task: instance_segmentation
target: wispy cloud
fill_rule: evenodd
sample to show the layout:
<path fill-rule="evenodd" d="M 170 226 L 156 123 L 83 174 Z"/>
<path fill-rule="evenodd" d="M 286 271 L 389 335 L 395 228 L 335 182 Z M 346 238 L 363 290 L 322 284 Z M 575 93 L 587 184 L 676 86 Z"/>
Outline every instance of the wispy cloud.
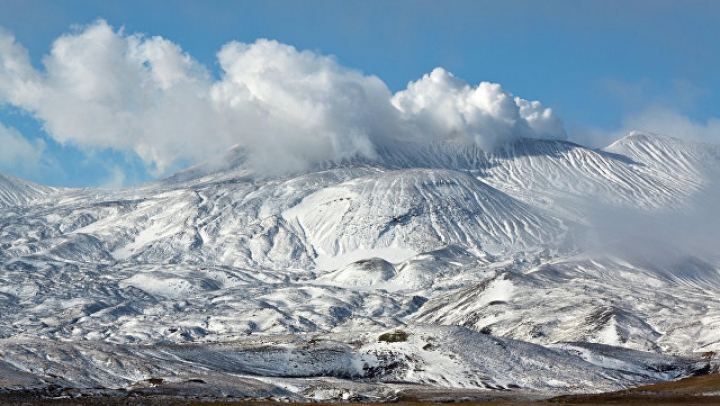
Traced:
<path fill-rule="evenodd" d="M 39 171 L 43 160 L 43 153 L 45 146 L 41 140 L 32 143 L 22 136 L 20 132 L 13 128 L 4 126 L 0 122 L 0 169 L 4 170 L 13 169 L 19 169 L 19 172 L 27 174 Z"/>
<path fill-rule="evenodd" d="M 621 127 L 617 130 L 613 131 L 598 129 L 584 129 L 572 132 L 571 140 L 588 146 L 601 148 L 634 131 L 638 131 L 669 136 L 690 141 L 720 143 L 720 119 L 712 117 L 705 121 L 699 121 L 668 107 L 653 105 L 639 112 L 630 114 L 623 119 Z"/>
<path fill-rule="evenodd" d="M 677 110 L 684 110 L 693 109 L 701 98 L 708 94 L 707 90 L 697 86 L 687 80 L 677 78 L 666 83 L 658 83 L 649 79 L 642 79 L 634 83 L 613 79 L 605 79 L 600 81 L 600 89 L 611 96 L 628 111 L 634 111 L 641 110 L 650 105 L 660 105 Z"/>
<path fill-rule="evenodd" d="M 603 147 L 634 131 L 638 131 L 670 136 L 691 141 L 720 143 L 720 118 L 713 117 L 703 120 L 694 119 L 690 114 L 703 104 L 702 98 L 708 94 L 707 90 L 699 87 L 686 80 L 676 79 L 664 85 L 645 79 L 634 84 L 610 79 L 601 81 L 600 89 L 610 95 L 625 113 L 618 128 L 614 130 L 591 128 L 572 129 L 570 139 L 583 145 L 594 147 Z"/>
<path fill-rule="evenodd" d="M 720 142 L 720 119 L 716 118 L 711 118 L 704 122 L 694 120 L 688 116 L 662 106 L 653 106 L 638 114 L 627 117 L 623 123 L 625 130 L 633 129 L 643 131 L 673 136 L 679 138 L 696 141 L 707 142 Z"/>

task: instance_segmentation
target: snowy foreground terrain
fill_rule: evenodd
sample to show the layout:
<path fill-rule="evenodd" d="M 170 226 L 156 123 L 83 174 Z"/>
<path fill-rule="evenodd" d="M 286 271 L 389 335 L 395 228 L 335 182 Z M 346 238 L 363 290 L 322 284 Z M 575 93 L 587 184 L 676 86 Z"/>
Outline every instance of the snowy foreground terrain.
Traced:
<path fill-rule="evenodd" d="M 716 371 L 720 337 L 720 265 L 715 174 L 720 168 L 720 147 L 635 132 L 601 151 L 559 141 L 521 140 L 489 155 L 474 147 L 447 144 L 394 146 L 378 150 L 376 158 L 323 164 L 301 174 L 269 175 L 252 171 L 241 148 L 157 182 L 120 190 L 46 188 L 0 173 L 0 386 L 6 391 L 22 388 L 72 388 L 93 391 L 133 389 L 150 393 L 314 399 L 390 399 L 417 387 L 547 394 L 608 391 Z"/>

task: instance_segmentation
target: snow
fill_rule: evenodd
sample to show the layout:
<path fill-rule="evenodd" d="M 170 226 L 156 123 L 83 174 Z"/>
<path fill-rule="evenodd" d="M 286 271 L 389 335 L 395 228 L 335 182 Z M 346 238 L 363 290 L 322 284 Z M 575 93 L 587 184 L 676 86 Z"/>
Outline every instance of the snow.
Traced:
<path fill-rule="evenodd" d="M 639 217 L 665 220 L 674 232 L 683 213 L 692 212 L 699 194 L 714 192 L 710 168 L 720 164 L 718 148 L 643 134 L 632 134 L 601 152 L 561 141 L 521 140 L 491 155 L 468 145 L 436 144 L 379 149 L 376 157 L 326 163 L 304 173 L 268 176 L 252 173 L 238 148 L 228 151 L 221 164 L 202 164 L 164 180 L 125 190 L 51 189 L 10 177 L 0 176 L 0 378 L 27 387 L 56 383 L 60 386 L 181 390 L 300 399 L 388 399 L 413 386 L 562 393 L 609 390 L 683 377 L 715 362 L 698 354 L 720 350 L 720 262 L 712 246 L 688 244 L 669 247 L 647 236 L 609 231 L 591 238 L 598 225 L 590 214 L 594 208 L 632 214 L 615 221 L 632 223 Z M 399 330 L 408 334 L 405 341 L 385 342 L 379 336 Z M 156 388 L 145 380 L 161 376 L 165 382 Z M 712 210 L 700 222 L 713 225 Z"/>
<path fill-rule="evenodd" d="M 0 173 L 0 207 L 22 206 L 41 199 L 46 196 L 51 194 L 57 190 L 50 187 L 40 185 L 24 180 L 15 177 L 4 173 Z"/>
<path fill-rule="evenodd" d="M 343 254 L 335 256 L 319 255 L 315 258 L 316 269 L 326 271 L 339 269 L 359 260 L 371 258 L 379 258 L 391 263 L 398 263 L 403 262 L 418 254 L 418 253 L 410 249 L 396 248 L 377 248 L 375 249 L 359 249 Z"/>

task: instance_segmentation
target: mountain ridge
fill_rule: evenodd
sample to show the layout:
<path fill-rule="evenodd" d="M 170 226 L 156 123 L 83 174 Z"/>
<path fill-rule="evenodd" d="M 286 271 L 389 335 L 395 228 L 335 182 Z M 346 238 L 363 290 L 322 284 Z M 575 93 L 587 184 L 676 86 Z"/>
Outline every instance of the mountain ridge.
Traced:
<path fill-rule="evenodd" d="M 49 194 L 58 189 L 47 186 L 40 185 L 5 173 L 0 172 L 0 207 L 17 206 L 26 205 Z"/>

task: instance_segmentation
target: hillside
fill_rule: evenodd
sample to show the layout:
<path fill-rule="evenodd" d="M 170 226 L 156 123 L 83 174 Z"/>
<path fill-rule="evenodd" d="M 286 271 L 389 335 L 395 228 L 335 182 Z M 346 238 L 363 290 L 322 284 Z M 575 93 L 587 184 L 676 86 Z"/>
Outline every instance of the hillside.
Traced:
<path fill-rule="evenodd" d="M 710 208 L 717 193 L 712 174 L 720 165 L 720 151 L 716 147 L 636 132 L 605 149 L 596 151 L 569 142 L 523 139 L 489 154 L 466 144 L 412 144 L 380 148 L 374 157 L 324 163 L 304 173 L 261 174 L 248 164 L 243 148 L 235 147 L 215 159 L 153 183 L 117 190 L 68 190 L 47 188 L 4 175 L 0 176 L 0 339 L 2 387 L 125 388 L 154 389 L 151 379 L 162 379 L 169 392 L 194 379 L 213 384 L 192 386 L 199 393 L 325 399 L 359 396 L 364 399 L 388 399 L 409 389 L 405 385 L 543 394 L 598 392 L 679 379 L 717 369 L 713 352 L 720 350 L 720 264 Z M 686 238 L 686 231 L 704 242 Z"/>

